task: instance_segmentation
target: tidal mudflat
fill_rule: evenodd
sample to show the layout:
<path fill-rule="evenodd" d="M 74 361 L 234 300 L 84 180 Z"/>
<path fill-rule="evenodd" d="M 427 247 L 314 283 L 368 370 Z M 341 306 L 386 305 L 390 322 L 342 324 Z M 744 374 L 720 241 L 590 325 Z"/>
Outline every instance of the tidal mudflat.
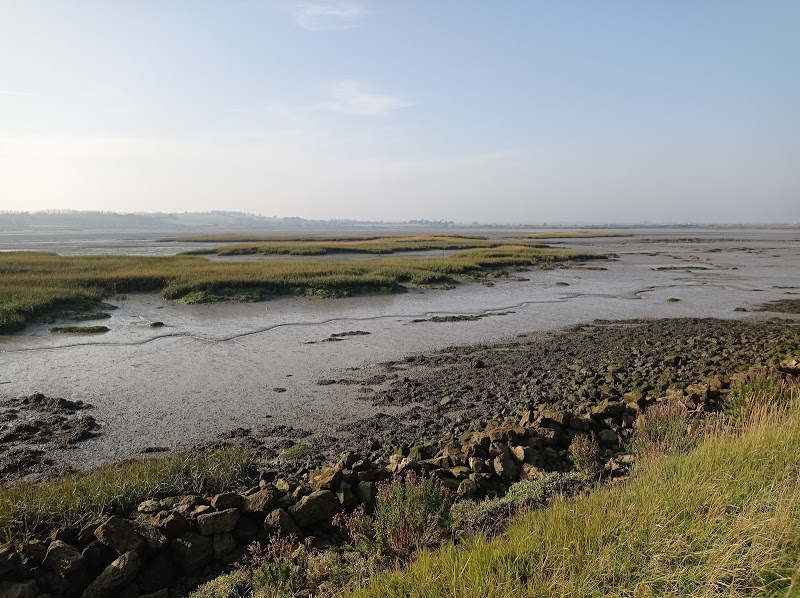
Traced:
<path fill-rule="evenodd" d="M 0 399 L 11 400 L 37 393 L 92 405 L 87 411 L 99 427 L 90 439 L 57 449 L 42 444 L 54 465 L 90 466 L 150 451 L 200 443 L 222 436 L 252 437 L 277 451 L 293 442 L 330 447 L 338 427 L 373 421 L 354 433 L 362 437 L 380 413 L 393 418 L 421 406 L 412 400 L 387 401 L 385 393 L 398 378 L 414 376 L 398 372 L 415 364 L 408 356 L 468 344 L 541 342 L 560 329 L 597 320 L 715 318 L 745 325 L 782 327 L 790 324 L 761 324 L 771 318 L 792 319 L 792 314 L 753 311 L 768 301 L 794 298 L 800 289 L 800 233 L 797 229 L 657 229 L 628 231 L 634 236 L 563 239 L 551 244 L 559 248 L 615 254 L 615 259 L 581 268 L 534 271 L 489 285 L 465 282 L 448 291 L 411 289 L 404 294 L 332 299 L 282 298 L 262 303 L 230 303 L 187 305 L 149 294 L 130 294 L 108 300 L 117 307 L 103 323 L 110 331 L 97 336 L 52 335 L 45 325 L 35 325 L 19 333 L 0 337 Z M 690 338 L 691 320 L 683 320 L 679 334 L 668 326 L 651 343 Z M 395 362 L 388 378 L 375 377 L 379 362 Z M 478 380 L 488 379 L 484 367 L 469 371 Z M 35 412 L 20 412 L 19 418 L 35 419 Z M 501 393 L 519 392 L 516 387 L 496 390 Z"/>

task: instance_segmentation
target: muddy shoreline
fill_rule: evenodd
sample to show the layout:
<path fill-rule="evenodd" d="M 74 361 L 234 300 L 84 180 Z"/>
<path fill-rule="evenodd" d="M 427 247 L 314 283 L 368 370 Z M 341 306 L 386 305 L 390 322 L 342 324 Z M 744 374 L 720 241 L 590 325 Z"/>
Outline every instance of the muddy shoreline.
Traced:
<path fill-rule="evenodd" d="M 652 399 L 695 383 L 711 375 L 730 374 L 759 365 L 766 365 L 787 355 L 800 355 L 800 318 L 789 313 L 776 317 L 752 316 L 744 320 L 682 318 L 678 319 L 595 321 L 550 332 L 530 332 L 504 342 L 447 347 L 353 369 L 337 379 L 318 379 L 317 384 L 328 387 L 332 394 L 355 392 L 369 416 L 331 424 L 326 428 L 279 424 L 233 428 L 207 441 L 177 447 L 152 447 L 137 456 L 174 450 L 203 451 L 226 445 L 245 445 L 256 451 L 260 468 L 301 476 L 348 449 L 373 457 L 427 443 L 438 444 L 470 432 L 483 431 L 507 419 L 517 420 L 526 410 L 547 408 L 585 413 L 604 401 L 619 401 L 624 394 L 635 390 Z M 0 478 L 5 483 L 18 479 L 44 479 L 71 469 L 47 457 L 50 450 L 68 451 L 74 447 L 90 448 L 94 438 L 105 433 L 90 414 L 92 406 L 61 401 L 35 394 L 32 398 L 6 401 L 0 407 L 4 419 L 0 445 Z M 297 458 L 289 458 L 294 451 L 302 454 Z M 298 446 L 312 449 L 297 451 Z"/>

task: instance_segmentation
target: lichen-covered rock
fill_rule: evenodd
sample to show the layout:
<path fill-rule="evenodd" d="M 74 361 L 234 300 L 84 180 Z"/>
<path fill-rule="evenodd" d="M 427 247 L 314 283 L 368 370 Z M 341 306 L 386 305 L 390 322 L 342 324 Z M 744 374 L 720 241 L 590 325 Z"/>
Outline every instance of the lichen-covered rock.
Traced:
<path fill-rule="evenodd" d="M 55 540 L 50 545 L 42 564 L 49 569 L 61 577 L 65 578 L 85 568 L 85 560 L 83 556 L 77 549 L 63 541 Z"/>
<path fill-rule="evenodd" d="M 324 467 L 319 470 L 312 472 L 309 477 L 309 484 L 314 491 L 325 489 L 333 490 L 341 479 L 341 470 L 337 467 Z"/>

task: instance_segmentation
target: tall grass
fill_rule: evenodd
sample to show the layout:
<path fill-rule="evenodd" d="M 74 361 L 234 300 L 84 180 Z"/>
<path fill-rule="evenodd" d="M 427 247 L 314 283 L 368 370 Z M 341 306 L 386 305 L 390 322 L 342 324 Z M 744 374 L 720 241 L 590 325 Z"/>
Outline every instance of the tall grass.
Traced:
<path fill-rule="evenodd" d="M 15 483 L 7 487 L 0 487 L 0 542 L 23 539 L 40 530 L 69 525 L 79 525 L 101 514 L 127 514 L 143 500 L 192 493 L 212 493 L 235 487 L 247 481 L 251 475 L 252 454 L 243 448 L 217 450 L 207 454 L 170 456 L 105 466 L 86 473 L 72 474 L 42 483 Z"/>
<path fill-rule="evenodd" d="M 375 576 L 366 588 L 347 594 L 360 597 L 428 597 L 463 596 L 487 598 L 545 596 L 616 596 L 620 597 L 683 596 L 796 596 L 800 591 L 800 479 L 797 456 L 800 452 L 800 398 L 794 385 L 788 401 L 759 401 L 733 432 L 716 431 L 689 453 L 669 456 L 653 456 L 640 461 L 637 472 L 626 484 L 609 486 L 577 499 L 558 499 L 549 508 L 528 514 L 512 523 L 505 537 L 489 541 L 477 536 L 464 544 L 426 553 L 405 571 Z M 740 391 L 752 397 L 758 390 L 744 386 Z"/>
<path fill-rule="evenodd" d="M 22 252 L 0 253 L 0 332 L 18 329 L 38 315 L 72 301 L 98 300 L 113 294 L 143 291 L 160 291 L 167 299 L 178 299 L 190 293 L 204 292 L 225 297 L 243 291 L 256 291 L 259 298 L 270 294 L 305 293 L 343 294 L 357 292 L 397 290 L 400 283 L 427 285 L 446 283 L 460 277 L 479 276 L 504 268 L 518 269 L 600 257 L 592 254 L 523 246 L 506 245 L 501 247 L 472 249 L 441 258 L 391 258 L 321 262 L 285 260 L 228 263 L 214 262 L 195 256 L 147 257 L 135 256 L 83 256 L 65 257 L 50 253 Z"/>

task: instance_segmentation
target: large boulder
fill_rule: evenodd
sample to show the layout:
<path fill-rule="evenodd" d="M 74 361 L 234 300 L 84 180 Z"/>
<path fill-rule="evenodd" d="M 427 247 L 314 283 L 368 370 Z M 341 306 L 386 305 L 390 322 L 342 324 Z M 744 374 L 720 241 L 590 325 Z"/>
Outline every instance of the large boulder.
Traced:
<path fill-rule="evenodd" d="M 235 508 L 231 508 L 226 510 L 200 515 L 197 519 L 198 528 L 201 534 L 208 536 L 230 533 L 236 528 L 240 515 L 239 511 Z"/>
<path fill-rule="evenodd" d="M 140 557 L 134 549 L 122 555 L 108 566 L 89 586 L 82 594 L 82 598 L 113 598 L 121 594 L 120 590 L 132 583 L 140 571 L 142 564 Z"/>
<path fill-rule="evenodd" d="M 60 540 L 56 540 L 51 543 L 49 547 L 42 565 L 46 567 L 61 577 L 65 578 L 84 569 L 86 565 L 84 556 L 75 548 L 69 544 Z"/>
<path fill-rule="evenodd" d="M 213 557 L 213 543 L 211 538 L 190 531 L 178 538 L 174 539 L 171 543 L 171 551 L 175 562 L 185 573 L 191 573 L 209 563 Z"/>
<path fill-rule="evenodd" d="M 267 487 L 245 497 L 244 498 L 243 512 L 248 513 L 267 513 L 273 510 L 279 497 L 278 492 L 273 488 Z"/>
<path fill-rule="evenodd" d="M 39 587 L 33 579 L 18 582 L 6 581 L 0 581 L 0 597 L 5 598 L 35 598 L 40 595 Z"/>
<path fill-rule="evenodd" d="M 266 516 L 264 523 L 264 529 L 267 534 L 276 534 L 285 536 L 294 535 L 299 538 L 303 536 L 302 531 L 288 513 L 283 509 L 276 509 Z"/>
<path fill-rule="evenodd" d="M 298 526 L 304 528 L 330 519 L 340 510 L 340 504 L 338 499 L 335 494 L 327 490 L 319 490 L 303 498 L 289 509 L 289 513 Z"/>
<path fill-rule="evenodd" d="M 119 517 L 115 516 L 110 518 L 96 529 L 95 534 L 97 539 L 116 550 L 118 554 L 122 555 L 131 551 L 140 551 L 145 547 L 146 541 L 144 537 L 136 531 L 130 521 Z"/>
<path fill-rule="evenodd" d="M 223 493 L 215 495 L 211 500 L 211 506 L 220 511 L 230 509 L 241 509 L 244 505 L 244 497 L 239 494 L 230 492 L 228 493 Z"/>
<path fill-rule="evenodd" d="M 324 467 L 319 470 L 312 472 L 309 477 L 309 484 L 314 491 L 325 489 L 331 490 L 335 488 L 341 479 L 341 470 L 337 467 Z"/>
<path fill-rule="evenodd" d="M 496 474 L 507 484 L 513 483 L 517 478 L 519 474 L 519 467 L 507 453 L 496 456 L 493 462 L 493 467 Z"/>

